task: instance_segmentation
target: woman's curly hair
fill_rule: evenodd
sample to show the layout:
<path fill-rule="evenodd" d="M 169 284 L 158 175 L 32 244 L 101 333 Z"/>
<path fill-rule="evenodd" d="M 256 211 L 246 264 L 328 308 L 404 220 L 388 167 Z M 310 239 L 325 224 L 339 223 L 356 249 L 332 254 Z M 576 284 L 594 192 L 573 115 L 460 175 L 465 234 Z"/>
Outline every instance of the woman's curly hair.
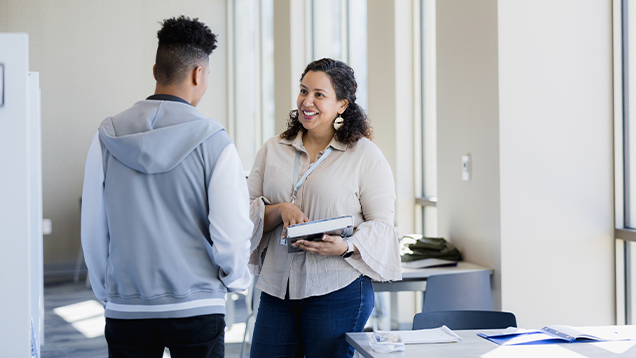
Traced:
<path fill-rule="evenodd" d="M 325 58 L 311 62 L 302 73 L 301 82 L 307 72 L 311 71 L 318 72 L 323 72 L 327 74 L 335 91 L 337 100 L 347 99 L 350 102 L 345 111 L 341 115 L 344 120 L 343 126 L 335 132 L 335 139 L 340 142 L 349 146 L 355 143 L 360 139 L 364 137 L 371 139 L 373 138 L 372 128 L 363 109 L 356 102 L 356 96 L 357 84 L 354 74 L 354 70 L 342 61 Z M 290 112 L 286 130 L 279 136 L 284 139 L 292 139 L 296 137 L 299 131 L 307 132 L 298 119 L 298 111 L 297 109 Z"/>

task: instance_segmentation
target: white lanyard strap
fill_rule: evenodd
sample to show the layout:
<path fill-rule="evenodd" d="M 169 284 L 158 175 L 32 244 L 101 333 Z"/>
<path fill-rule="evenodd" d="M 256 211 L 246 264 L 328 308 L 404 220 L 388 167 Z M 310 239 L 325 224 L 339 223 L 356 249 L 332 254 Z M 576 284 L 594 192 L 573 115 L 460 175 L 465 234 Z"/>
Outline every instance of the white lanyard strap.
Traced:
<path fill-rule="evenodd" d="M 298 177 L 300 159 L 301 152 L 297 150 L 296 154 L 294 170 L 294 175 L 293 180 L 294 178 L 293 190 L 291 198 L 291 203 L 295 203 L 295 200 L 297 192 L 304 182 L 305 180 L 322 161 L 333 151 L 333 147 L 328 147 L 324 152 L 324 153 L 307 171 L 299 180 Z"/>

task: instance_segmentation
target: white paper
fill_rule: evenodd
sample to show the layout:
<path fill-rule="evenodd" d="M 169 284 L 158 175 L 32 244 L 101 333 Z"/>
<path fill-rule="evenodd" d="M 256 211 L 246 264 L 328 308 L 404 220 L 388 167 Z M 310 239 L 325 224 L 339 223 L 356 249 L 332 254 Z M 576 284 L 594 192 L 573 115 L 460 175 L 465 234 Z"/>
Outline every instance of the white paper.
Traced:
<path fill-rule="evenodd" d="M 432 329 L 401 331 L 391 331 L 391 333 L 399 334 L 405 344 L 414 344 L 437 343 L 452 343 L 461 341 L 461 338 L 445 326 L 444 326 L 438 328 Z"/>

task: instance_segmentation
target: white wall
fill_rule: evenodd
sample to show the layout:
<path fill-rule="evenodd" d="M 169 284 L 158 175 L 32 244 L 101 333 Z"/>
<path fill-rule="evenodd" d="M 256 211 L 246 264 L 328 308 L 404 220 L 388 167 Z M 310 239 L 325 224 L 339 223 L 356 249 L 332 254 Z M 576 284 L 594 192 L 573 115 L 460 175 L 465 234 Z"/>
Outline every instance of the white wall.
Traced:
<path fill-rule="evenodd" d="M 411 1 L 392 0 L 368 1 L 367 6 L 368 107 L 368 116 L 374 132 L 374 141 L 381 150 L 391 167 L 395 181 L 396 193 L 395 214 L 395 224 L 399 236 L 415 233 L 414 200 L 415 195 L 414 180 L 414 129 L 413 120 L 414 104 L 413 91 L 414 87 L 413 38 L 413 7 Z M 393 328 L 410 329 L 417 304 L 414 293 L 404 292 L 391 295 Z"/>
<path fill-rule="evenodd" d="M 286 130 L 290 111 L 297 108 L 296 101 L 300 84 L 300 77 L 308 63 L 305 50 L 305 3 L 301 1 L 289 0 L 279 0 L 273 1 L 274 27 L 273 31 L 274 37 L 275 107 L 275 133 L 280 134 Z"/>
<path fill-rule="evenodd" d="M 395 178 L 397 165 L 396 160 L 396 108 L 397 104 L 396 89 L 396 47 L 395 42 L 396 28 L 395 7 L 394 0 L 371 1 L 367 5 L 367 18 L 368 30 L 367 37 L 368 75 L 368 116 L 374 131 L 374 141 L 379 147 L 390 165 Z"/>
<path fill-rule="evenodd" d="M 610 324 L 614 322 L 613 180 L 612 71 L 612 2 L 568 0 L 550 1 L 499 1 L 500 166 L 501 170 L 501 214 L 502 296 L 503 308 L 517 313 L 524 325 L 537 325 L 562 322 L 574 325 Z"/>
<path fill-rule="evenodd" d="M 439 184 L 439 213 L 440 235 L 450 238 L 463 252 L 466 259 L 495 269 L 494 285 L 495 307 L 514 312 L 522 327 L 540 327 L 547 324 L 598 325 L 614 323 L 613 188 L 611 2 L 566 0 L 538 1 L 534 0 L 498 1 L 445 0 L 437 2 L 437 48 Z M 461 182 L 460 157 L 470 153 L 473 161 L 473 179 Z"/>
<path fill-rule="evenodd" d="M 0 63 L 4 64 L 5 71 L 4 80 L 4 106 L 0 107 L 0 122 L 2 126 L 0 133 L 0 167 L 3 171 L 0 178 L 0 241 L 2 249 L 0 251 L 0 285 L 5 293 L 0 295 L 0 344 L 2 355 L 8 357 L 25 358 L 30 356 L 31 275 L 30 236 L 30 192 L 29 134 L 28 115 L 29 111 L 28 90 L 28 62 L 29 58 L 27 34 L 0 34 Z"/>
<path fill-rule="evenodd" d="M 40 72 L 42 96 L 43 195 L 44 217 L 52 218 L 53 234 L 44 238 L 44 263 L 74 263 L 79 249 L 79 209 L 85 157 L 91 140 L 100 122 L 107 116 L 116 114 L 153 93 L 155 84 L 152 73 L 157 42 L 156 33 L 161 26 L 158 22 L 166 18 L 183 14 L 192 17 L 197 17 L 219 35 L 218 47 L 210 57 L 210 85 L 198 108 L 207 116 L 216 118 L 225 124 L 227 115 L 226 74 L 226 0 L 152 1 L 133 0 L 129 1 L 117 0 L 105 2 L 86 1 L 4 0 L 0 6 L 0 30 L 12 32 L 29 32 L 31 53 L 30 70 Z"/>
<path fill-rule="evenodd" d="M 437 59 L 437 122 L 438 180 L 438 225 L 439 235 L 451 241 L 462 252 L 465 260 L 493 268 L 495 272 L 492 282 L 494 308 L 500 308 L 501 286 L 500 240 L 499 145 L 499 104 L 497 48 L 497 1 L 443 0 L 436 3 Z M 470 181 L 462 181 L 461 160 L 462 155 L 470 155 L 472 162 L 472 177 Z"/>
<path fill-rule="evenodd" d="M 0 32 L 7 32 L 6 28 L 8 20 L 7 11 L 8 6 L 7 2 L 3 1 L 1 2 L 0 3 Z"/>

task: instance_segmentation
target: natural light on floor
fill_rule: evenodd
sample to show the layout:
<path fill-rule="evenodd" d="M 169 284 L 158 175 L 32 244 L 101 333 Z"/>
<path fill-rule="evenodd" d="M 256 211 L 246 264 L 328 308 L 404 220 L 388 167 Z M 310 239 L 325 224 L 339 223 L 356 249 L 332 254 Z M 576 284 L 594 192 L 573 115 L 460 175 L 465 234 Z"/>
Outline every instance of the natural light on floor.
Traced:
<path fill-rule="evenodd" d="M 104 310 L 102 304 L 94 300 L 90 300 L 56 308 L 52 311 L 56 314 L 72 325 L 78 331 L 88 338 L 94 338 L 104 334 L 105 319 L 104 318 Z"/>
<path fill-rule="evenodd" d="M 103 336 L 105 324 L 104 311 L 102 304 L 94 300 L 90 300 L 56 308 L 52 311 L 69 323 L 78 331 L 87 338 L 93 338 Z M 225 343 L 242 343 L 245 330 L 245 323 L 234 323 L 231 327 L 227 327 L 225 333 Z M 167 348 L 162 358 L 171 358 Z"/>
<path fill-rule="evenodd" d="M 241 323 L 234 323 L 231 327 L 227 327 L 225 333 L 225 343 L 242 343 L 245 330 L 245 322 Z"/>

